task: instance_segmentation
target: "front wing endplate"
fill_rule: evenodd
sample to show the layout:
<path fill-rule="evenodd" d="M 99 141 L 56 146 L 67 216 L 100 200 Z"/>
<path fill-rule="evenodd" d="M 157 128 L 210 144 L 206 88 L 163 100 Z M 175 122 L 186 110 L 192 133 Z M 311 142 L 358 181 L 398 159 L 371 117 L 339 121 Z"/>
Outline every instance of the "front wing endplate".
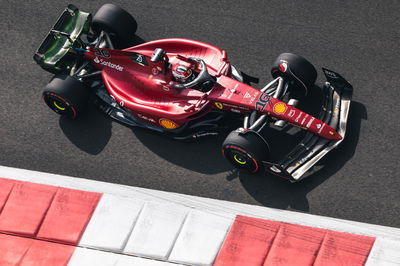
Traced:
<path fill-rule="evenodd" d="M 340 140 L 327 140 L 308 132 L 300 143 L 290 152 L 286 155 L 284 159 L 277 163 L 263 162 L 266 171 L 275 175 L 288 179 L 292 182 L 297 182 L 304 178 L 306 173 L 322 158 L 330 151 L 339 145 L 343 140 L 345 136 L 348 116 L 353 89 L 350 83 L 337 73 L 333 71 L 323 68 L 327 81 L 323 87 L 323 93 L 324 97 L 321 111 L 318 118 L 325 123 L 329 125 L 337 131 L 343 138 Z"/>

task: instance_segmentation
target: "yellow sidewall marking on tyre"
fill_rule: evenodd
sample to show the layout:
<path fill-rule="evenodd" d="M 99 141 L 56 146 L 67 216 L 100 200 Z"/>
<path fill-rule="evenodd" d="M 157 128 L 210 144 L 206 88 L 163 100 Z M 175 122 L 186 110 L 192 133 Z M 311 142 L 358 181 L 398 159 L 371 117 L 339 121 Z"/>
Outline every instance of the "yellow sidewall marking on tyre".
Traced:
<path fill-rule="evenodd" d="M 273 109 L 276 114 L 281 114 L 285 112 L 287 108 L 285 104 L 283 103 L 278 103 L 274 105 Z"/>
<path fill-rule="evenodd" d="M 234 157 L 233 157 L 236 162 L 242 165 L 246 164 L 246 161 L 240 161 L 242 160 L 238 158 L 236 154 L 235 153 Z"/>
<path fill-rule="evenodd" d="M 62 111 L 66 110 L 65 109 L 65 107 L 62 107 L 57 104 L 56 101 L 53 101 L 54 106 L 58 109 Z"/>
<path fill-rule="evenodd" d="M 223 109 L 223 104 L 218 102 L 215 102 L 215 106 L 219 109 Z"/>
<path fill-rule="evenodd" d="M 162 119 L 159 120 L 159 124 L 162 126 L 167 129 L 174 129 L 178 128 L 178 125 L 172 121 L 167 119 L 162 118 Z"/>

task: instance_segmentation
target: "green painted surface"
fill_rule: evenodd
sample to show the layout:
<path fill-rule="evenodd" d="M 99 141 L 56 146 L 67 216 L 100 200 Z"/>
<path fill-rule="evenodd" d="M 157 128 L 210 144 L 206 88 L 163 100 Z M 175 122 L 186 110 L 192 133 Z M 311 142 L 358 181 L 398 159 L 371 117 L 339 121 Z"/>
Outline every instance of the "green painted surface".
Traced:
<path fill-rule="evenodd" d="M 71 47 L 79 47 L 79 43 L 77 40 L 82 33 L 86 33 L 88 32 L 91 20 L 91 14 L 77 10 L 71 14 L 68 10 L 65 10 L 56 23 L 52 30 L 55 30 L 69 34 L 69 37 L 50 32 L 38 50 L 37 53 L 41 55 L 40 60 L 36 60 L 38 64 L 47 69 L 59 70 L 71 66 L 74 62 L 73 58 L 66 55 Z"/>

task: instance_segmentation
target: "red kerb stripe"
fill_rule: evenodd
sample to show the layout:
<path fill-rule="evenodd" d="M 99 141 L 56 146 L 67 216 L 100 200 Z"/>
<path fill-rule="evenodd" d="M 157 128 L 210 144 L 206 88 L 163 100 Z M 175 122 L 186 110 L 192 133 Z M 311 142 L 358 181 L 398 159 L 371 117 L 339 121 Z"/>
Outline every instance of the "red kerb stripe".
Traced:
<path fill-rule="evenodd" d="M 33 237 L 37 231 L 50 205 L 57 190 L 57 187 L 25 182 L 18 182 L 13 187 L 11 191 L 0 215 L 0 232 L 13 233 L 13 234 L 22 235 Z"/>
<path fill-rule="evenodd" d="M 89 221 L 96 206 L 101 196 L 101 193 L 96 193 L 76 190 L 63 188 L 60 188 L 57 192 L 40 229 L 37 236 L 39 238 L 64 243 L 76 245 L 78 242 L 86 226 Z"/>
<path fill-rule="evenodd" d="M 313 265 L 319 266 L 326 265 L 364 265 L 367 259 L 374 242 L 375 238 L 346 233 L 337 232 L 329 230 L 271 221 L 249 217 L 237 216 L 228 234 L 216 259 L 214 265 L 218 266 L 227 265 L 253 266 L 286 265 L 306 266 Z"/>

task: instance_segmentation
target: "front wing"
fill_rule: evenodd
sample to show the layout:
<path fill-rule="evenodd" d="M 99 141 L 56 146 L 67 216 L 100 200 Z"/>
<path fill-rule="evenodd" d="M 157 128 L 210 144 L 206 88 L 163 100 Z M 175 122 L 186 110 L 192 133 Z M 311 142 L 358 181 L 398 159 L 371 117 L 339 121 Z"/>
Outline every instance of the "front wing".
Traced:
<path fill-rule="evenodd" d="M 323 92 L 324 98 L 321 111 L 318 118 L 325 123 L 329 125 L 339 133 L 343 138 L 340 140 L 328 140 L 317 136 L 312 133 L 308 132 L 300 143 L 290 152 L 279 163 L 263 162 L 266 171 L 278 176 L 289 179 L 292 182 L 296 182 L 304 178 L 306 173 L 323 157 L 330 151 L 338 146 L 343 140 L 345 136 L 348 116 L 353 89 L 350 83 L 337 73 L 333 71 L 323 68 L 327 81 L 323 87 Z"/>

